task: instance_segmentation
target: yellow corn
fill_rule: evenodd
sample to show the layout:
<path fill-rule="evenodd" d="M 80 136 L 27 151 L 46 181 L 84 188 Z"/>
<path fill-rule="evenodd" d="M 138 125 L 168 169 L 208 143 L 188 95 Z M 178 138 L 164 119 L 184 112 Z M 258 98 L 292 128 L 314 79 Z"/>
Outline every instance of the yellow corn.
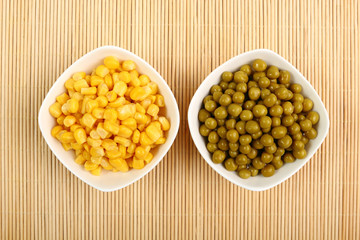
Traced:
<path fill-rule="evenodd" d="M 117 119 L 117 111 L 114 109 L 105 109 L 104 112 L 104 119 L 107 120 L 112 121 L 110 122 L 115 122 Z"/>
<path fill-rule="evenodd" d="M 109 72 L 111 75 L 117 71 L 114 69 L 109 69 Z"/>
<path fill-rule="evenodd" d="M 77 142 L 72 142 L 71 145 L 72 149 L 77 150 L 82 150 L 83 148 L 82 144 L 78 144 Z"/>
<path fill-rule="evenodd" d="M 108 106 L 113 108 L 117 108 L 125 104 L 126 101 L 124 97 L 120 97 L 118 98 L 114 101 L 108 104 Z"/>
<path fill-rule="evenodd" d="M 144 168 L 144 160 L 140 159 L 137 159 L 135 156 L 133 159 L 133 168 L 136 169 L 140 169 Z"/>
<path fill-rule="evenodd" d="M 83 100 L 84 96 L 80 93 L 78 92 L 74 92 L 74 95 L 73 93 L 72 98 L 78 100 L 78 101 Z"/>
<path fill-rule="evenodd" d="M 108 159 L 104 158 L 102 158 L 100 165 L 106 170 L 112 170 L 113 168 L 110 164 Z"/>
<path fill-rule="evenodd" d="M 133 74 L 130 73 L 131 79 L 130 83 L 129 84 L 134 87 L 140 87 L 141 83 L 137 76 Z"/>
<path fill-rule="evenodd" d="M 58 125 L 56 126 L 53 128 L 52 127 L 51 134 L 53 137 L 57 137 L 56 136 L 61 130 L 63 130 L 63 127 Z"/>
<path fill-rule="evenodd" d="M 126 60 L 122 62 L 122 67 L 125 71 L 129 71 L 137 69 L 136 68 L 136 67 L 135 63 L 131 60 Z"/>
<path fill-rule="evenodd" d="M 60 141 L 62 134 L 66 133 L 68 131 L 64 130 L 60 130 L 56 135 L 55 137 Z"/>
<path fill-rule="evenodd" d="M 131 108 L 129 105 L 129 104 L 121 106 L 117 109 L 117 118 L 120 120 L 124 120 L 130 117 L 132 117 L 132 112 L 130 112 Z"/>
<path fill-rule="evenodd" d="M 150 82 L 148 85 L 151 89 L 152 90 L 151 94 L 154 95 L 157 93 L 158 89 L 158 85 L 154 82 Z"/>
<path fill-rule="evenodd" d="M 146 133 L 153 142 L 157 141 L 162 135 L 162 133 L 161 129 L 160 129 L 153 124 L 151 124 L 145 129 Z"/>
<path fill-rule="evenodd" d="M 137 111 L 134 115 L 134 119 L 140 124 L 144 124 L 146 123 L 148 119 L 146 115 L 138 112 Z"/>
<path fill-rule="evenodd" d="M 75 151 L 75 155 L 77 156 L 82 155 L 82 153 L 84 150 L 84 148 L 76 150 Z M 74 143 L 72 144 L 76 144 L 78 143 Z M 80 145 L 79 143 L 78 145 Z M 82 145 L 81 144 L 81 146 L 82 146 Z"/>
<path fill-rule="evenodd" d="M 114 84 L 120 81 L 119 73 L 118 72 L 114 72 L 112 75 L 113 82 Z"/>
<path fill-rule="evenodd" d="M 96 121 L 96 118 L 89 113 L 85 113 L 83 117 L 82 116 L 82 121 L 85 126 L 91 128 L 92 128 Z"/>
<path fill-rule="evenodd" d="M 81 114 L 85 114 L 86 112 L 86 105 L 88 101 L 93 100 L 88 97 L 90 96 L 85 96 L 82 102 L 82 104 L 80 110 L 79 110 Z"/>
<path fill-rule="evenodd" d="M 131 145 L 131 140 L 128 139 L 123 137 L 117 136 L 114 138 L 114 140 L 117 144 L 118 143 L 123 146 L 128 147 Z"/>
<path fill-rule="evenodd" d="M 131 91 L 135 88 L 132 86 L 128 86 L 127 90 L 125 94 L 125 97 L 130 97 L 130 95 Z"/>
<path fill-rule="evenodd" d="M 90 100 L 86 103 L 85 110 L 87 113 L 92 113 L 93 109 L 97 108 L 99 105 L 97 101 L 95 100 Z"/>
<path fill-rule="evenodd" d="M 125 146 L 121 145 L 117 148 L 120 149 L 118 151 L 120 152 L 121 158 L 125 158 L 126 156 L 126 152 L 127 148 Z"/>
<path fill-rule="evenodd" d="M 86 151 L 89 151 L 90 149 L 90 145 L 86 142 L 82 144 L 84 145 L 83 146 Z"/>
<path fill-rule="evenodd" d="M 104 79 L 105 84 L 107 85 L 110 90 L 113 89 L 113 81 L 110 74 L 107 74 Z"/>
<path fill-rule="evenodd" d="M 141 132 L 140 137 L 140 144 L 143 146 L 147 146 L 153 144 L 154 141 L 145 133 L 147 132 Z"/>
<path fill-rule="evenodd" d="M 74 124 L 70 127 L 70 131 L 73 132 L 75 132 L 76 128 L 77 129 L 82 127 L 78 124 Z"/>
<path fill-rule="evenodd" d="M 62 143 L 62 145 L 65 151 L 68 151 L 72 149 L 71 146 L 71 144 L 69 143 Z"/>
<path fill-rule="evenodd" d="M 150 104 L 147 110 L 147 113 L 153 117 L 157 115 L 159 112 L 159 108 L 158 106 L 154 104 Z"/>
<path fill-rule="evenodd" d="M 101 146 L 107 151 L 111 151 L 118 150 L 118 147 L 115 141 L 110 139 L 104 139 L 102 142 Z"/>
<path fill-rule="evenodd" d="M 74 136 L 75 135 L 71 132 L 67 132 L 63 133 L 60 137 L 60 142 L 65 143 L 70 143 L 74 141 L 75 141 Z"/>
<path fill-rule="evenodd" d="M 145 122 L 145 126 L 148 126 L 152 121 L 151 116 L 150 115 L 146 115 L 147 119 L 146 124 Z"/>
<path fill-rule="evenodd" d="M 104 77 L 109 73 L 109 69 L 103 65 L 99 65 L 96 69 L 95 71 L 96 75 L 101 76 L 99 77 Z"/>
<path fill-rule="evenodd" d="M 115 168 L 120 171 L 125 172 L 127 172 L 129 169 L 127 162 L 123 159 L 121 158 L 117 158 L 115 159 L 109 159 L 110 164 Z"/>
<path fill-rule="evenodd" d="M 121 124 L 129 128 L 133 131 L 136 130 L 137 126 L 137 123 L 135 119 L 133 118 L 128 118 L 125 120 L 121 121 Z"/>
<path fill-rule="evenodd" d="M 64 85 L 66 86 L 64 87 L 68 90 L 70 90 L 74 91 L 74 84 L 75 80 L 71 78 L 67 80 Z"/>
<path fill-rule="evenodd" d="M 146 127 L 145 124 L 141 123 L 142 124 L 138 124 L 137 129 L 142 132 L 145 128 Z"/>
<path fill-rule="evenodd" d="M 158 117 L 160 118 L 158 119 L 161 125 L 161 129 L 164 131 L 168 131 L 170 128 L 170 124 L 169 120 L 165 117 L 161 116 L 162 117 Z"/>
<path fill-rule="evenodd" d="M 75 130 L 74 133 L 74 137 L 77 143 L 82 144 L 86 142 L 86 133 L 84 129 L 83 128 L 79 128 Z"/>
<path fill-rule="evenodd" d="M 134 87 L 130 93 L 130 97 L 132 100 L 137 101 L 141 99 L 142 97 L 146 95 L 146 92 L 143 87 Z"/>
<path fill-rule="evenodd" d="M 75 125 L 76 119 L 74 116 L 70 115 L 68 116 L 66 116 L 64 120 L 64 125 L 67 127 L 71 127 L 74 123 Z"/>
<path fill-rule="evenodd" d="M 134 153 L 130 153 L 126 152 L 125 159 L 132 158 L 134 155 Z"/>
<path fill-rule="evenodd" d="M 91 77 L 90 85 L 93 87 L 96 87 L 103 83 L 104 83 L 104 79 L 96 75 L 94 75 L 92 76 Z"/>
<path fill-rule="evenodd" d="M 112 102 L 116 100 L 117 98 L 117 94 L 115 92 L 111 91 L 110 91 L 105 95 L 110 103 L 111 102 Z"/>
<path fill-rule="evenodd" d="M 110 158 L 108 159 L 113 159 L 122 157 L 122 155 L 120 151 L 118 150 L 109 150 L 111 151 L 106 151 L 106 157 Z"/>
<path fill-rule="evenodd" d="M 160 137 L 155 143 L 155 144 L 160 145 L 165 143 L 166 142 L 166 138 L 162 137 Z"/>
<path fill-rule="evenodd" d="M 86 80 L 89 85 L 91 82 L 91 76 L 90 75 L 86 75 L 84 79 Z"/>
<path fill-rule="evenodd" d="M 131 77 L 129 72 L 125 71 L 121 71 L 123 72 L 120 72 L 118 76 L 119 76 L 119 80 L 125 82 L 125 83 L 129 83 L 131 81 Z"/>
<path fill-rule="evenodd" d="M 129 167 L 132 168 L 133 168 L 133 158 L 131 157 L 129 158 L 127 158 L 126 161 Z"/>
<path fill-rule="evenodd" d="M 57 97 L 56 96 L 56 101 L 62 105 L 63 104 L 70 98 L 67 93 L 64 93 L 62 94 Z"/>
<path fill-rule="evenodd" d="M 74 89 L 78 92 L 80 92 L 82 88 L 88 88 L 89 86 L 86 80 L 84 79 L 80 79 L 82 80 L 75 81 L 74 84 Z"/>
<path fill-rule="evenodd" d="M 107 68 L 111 69 L 115 69 L 119 67 L 120 65 L 120 64 L 117 58 L 113 56 L 109 56 L 104 59 L 104 64 Z"/>
<path fill-rule="evenodd" d="M 100 138 L 104 139 L 108 136 L 109 132 L 108 131 L 104 129 L 103 125 L 101 126 L 99 125 L 101 124 L 98 125 L 96 130 L 98 135 L 100 136 Z"/>
<path fill-rule="evenodd" d="M 138 146 L 137 148 L 136 146 L 135 153 L 135 157 L 139 159 L 144 159 L 146 157 L 147 153 L 144 147 L 140 146 Z"/>
<path fill-rule="evenodd" d="M 95 164 L 93 163 L 89 160 L 87 160 L 84 165 L 84 168 L 89 171 L 95 170 L 98 166 L 98 164 Z"/>
<path fill-rule="evenodd" d="M 62 112 L 61 108 L 61 104 L 57 102 L 56 102 L 50 106 L 49 111 L 51 115 L 55 118 L 57 118 L 61 116 Z"/>
<path fill-rule="evenodd" d="M 107 120 L 105 120 L 104 123 L 104 129 L 109 132 L 115 135 L 117 135 L 118 134 L 120 130 L 120 126 L 114 122 Z"/>
<path fill-rule="evenodd" d="M 130 72 L 129 70 L 130 75 L 136 76 L 138 78 L 139 77 L 139 73 L 135 70 L 131 70 Z"/>
<path fill-rule="evenodd" d="M 140 75 L 139 79 L 141 84 L 141 86 L 146 86 L 149 82 L 150 84 L 150 80 L 148 76 L 146 75 Z"/>
<path fill-rule="evenodd" d="M 90 173 L 96 176 L 100 176 L 102 167 L 100 166 L 99 166 L 95 169 L 90 171 Z"/>
<path fill-rule="evenodd" d="M 92 95 L 97 93 L 97 88 L 95 87 L 84 87 L 86 88 L 81 88 L 81 94 L 86 95 Z"/>
<path fill-rule="evenodd" d="M 99 140 L 100 138 L 100 136 L 94 128 L 92 131 L 91 129 L 89 136 L 90 134 L 90 137 L 96 140 Z"/>
<path fill-rule="evenodd" d="M 133 132 L 132 141 L 137 144 L 138 142 L 139 144 L 140 136 L 140 131 L 138 130 L 136 130 Z"/>
<path fill-rule="evenodd" d="M 101 157 L 105 155 L 105 152 L 103 148 L 101 147 L 93 147 L 91 148 L 90 149 L 90 155 L 94 157 Z"/>
<path fill-rule="evenodd" d="M 97 93 L 99 96 L 104 96 L 109 92 L 109 88 L 108 87 L 105 83 L 102 83 L 98 86 Z"/>
<path fill-rule="evenodd" d="M 153 155 L 150 151 L 146 156 L 145 159 L 144 159 L 147 164 L 150 162 L 151 162 L 152 158 L 153 160 Z"/>
<path fill-rule="evenodd" d="M 89 135 L 92 130 L 92 128 L 86 127 L 85 126 L 85 130 L 88 135 Z"/>
<path fill-rule="evenodd" d="M 104 115 L 105 109 L 101 108 L 97 108 L 99 107 L 95 108 L 92 110 L 92 114 L 95 118 L 99 119 L 103 119 L 104 117 Z"/>
<path fill-rule="evenodd" d="M 145 108 L 138 103 L 136 103 L 136 111 L 140 113 L 145 114 L 146 112 Z"/>
<path fill-rule="evenodd" d="M 66 106 L 65 104 L 62 106 L 65 106 L 67 111 L 70 113 L 76 113 L 79 109 L 79 101 L 77 99 L 73 98 L 69 99 L 66 103 Z"/>
<path fill-rule="evenodd" d="M 159 94 L 158 95 L 157 93 L 156 98 L 155 104 L 159 107 L 164 107 L 165 105 L 165 101 L 163 96 Z"/>
<path fill-rule="evenodd" d="M 113 90 L 116 94 L 120 96 L 124 96 L 125 93 L 127 89 L 127 86 L 125 82 L 121 81 L 120 81 L 116 83 L 115 82 L 113 89 Z"/>
<path fill-rule="evenodd" d="M 75 73 L 72 77 L 75 81 L 77 81 L 85 78 L 86 74 L 85 72 L 79 72 Z"/>
<path fill-rule="evenodd" d="M 129 128 L 125 126 L 121 125 L 119 126 L 119 130 L 117 134 L 118 136 L 126 138 L 130 138 L 130 137 L 132 134 L 132 130 Z"/>
<path fill-rule="evenodd" d="M 102 156 L 98 157 L 93 157 L 93 155 L 90 159 L 91 162 L 96 164 L 100 164 L 103 157 Z"/>
<path fill-rule="evenodd" d="M 102 107 L 103 108 L 107 106 L 108 102 L 108 101 L 107 97 L 103 96 L 100 96 L 98 97 L 94 100 L 98 101 L 99 107 Z"/>
<path fill-rule="evenodd" d="M 64 125 L 64 120 L 66 116 L 65 115 L 61 115 L 61 116 L 57 118 L 57 123 L 60 125 Z"/>
<path fill-rule="evenodd" d="M 82 156 L 84 155 L 79 155 L 75 158 L 75 162 L 80 165 L 85 164 L 83 163 L 87 160 Z"/>
<path fill-rule="evenodd" d="M 143 100 L 142 99 L 141 103 L 140 103 L 143 108 L 146 109 L 148 108 L 151 103 L 152 105 L 151 99 L 149 98 L 147 98 Z"/>

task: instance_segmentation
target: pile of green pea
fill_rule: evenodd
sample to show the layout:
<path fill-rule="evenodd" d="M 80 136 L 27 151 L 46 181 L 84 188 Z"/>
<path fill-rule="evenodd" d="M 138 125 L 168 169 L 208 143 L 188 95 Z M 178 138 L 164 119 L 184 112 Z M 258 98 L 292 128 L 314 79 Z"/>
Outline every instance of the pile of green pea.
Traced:
<path fill-rule="evenodd" d="M 260 59 L 255 59 L 252 64 L 252 68 L 249 64 L 241 66 L 239 71 L 233 72 L 223 72 L 220 83 L 211 87 L 210 94 L 203 99 L 203 108 L 199 111 L 198 118 L 201 123 L 199 131 L 201 135 L 207 138 L 207 149 L 212 155 L 212 162 L 217 163 L 223 163 L 226 169 L 230 171 L 237 171 L 241 178 L 247 178 L 258 175 L 260 171 L 263 176 L 270 177 L 285 163 L 290 163 L 298 159 L 304 159 L 307 154 L 305 147 L 309 140 L 316 138 L 317 134 L 315 127 L 319 120 L 319 114 L 313 110 L 313 101 L 301 95 L 302 88 L 300 84 L 290 84 L 290 75 L 288 71 L 280 70 L 275 66 L 267 66 L 266 62 Z"/>

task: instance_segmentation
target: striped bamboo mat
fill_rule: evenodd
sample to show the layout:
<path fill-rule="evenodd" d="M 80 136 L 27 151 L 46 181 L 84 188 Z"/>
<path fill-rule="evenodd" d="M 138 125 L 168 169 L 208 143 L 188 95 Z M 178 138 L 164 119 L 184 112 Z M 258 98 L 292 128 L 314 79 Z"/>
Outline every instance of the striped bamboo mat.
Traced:
<path fill-rule="evenodd" d="M 0 147 L 1 151 L 0 172 L 1 239 L 208 239 L 360 239 L 360 188 L 359 137 L 360 31 L 360 1 L 293 0 L 245 1 L 228 0 L 190 1 L 142 0 L 126 1 L 69 0 L 2 0 L 0 4 L 0 112 Z M 102 45 L 116 45 L 136 53 L 154 66 L 170 85 L 179 103 L 181 122 L 179 134 L 171 150 L 158 166 L 141 180 L 124 189 L 110 193 L 102 193 L 86 185 L 69 172 L 51 153 L 40 133 L 37 121 L 38 110 L 48 90 L 60 74 L 79 57 L 91 50 Z M 318 91 L 329 113 L 331 124 L 328 136 L 319 150 L 304 168 L 284 183 L 266 192 L 251 192 L 231 184 L 212 170 L 200 156 L 191 140 L 186 119 L 188 106 L 192 96 L 202 81 L 212 70 L 231 57 L 255 48 L 267 48 L 277 52 L 298 68 Z"/>

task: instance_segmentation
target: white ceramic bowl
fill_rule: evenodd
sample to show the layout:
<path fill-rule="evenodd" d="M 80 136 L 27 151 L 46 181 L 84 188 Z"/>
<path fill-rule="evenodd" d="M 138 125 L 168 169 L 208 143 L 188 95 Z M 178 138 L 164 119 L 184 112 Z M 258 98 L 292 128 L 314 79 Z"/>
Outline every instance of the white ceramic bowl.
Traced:
<path fill-rule="evenodd" d="M 170 148 L 175 139 L 178 131 L 180 120 L 178 105 L 172 92 L 166 82 L 155 69 L 142 59 L 134 54 L 124 49 L 113 46 L 103 46 L 92 51 L 83 56 L 70 66 L 56 81 L 48 93 L 43 102 L 39 112 L 39 126 L 44 138 L 52 151 L 62 164 L 76 176 L 89 185 L 99 190 L 107 192 L 117 190 L 127 186 L 143 177 L 159 163 Z M 73 151 L 65 151 L 59 141 L 51 136 L 51 130 L 55 125 L 55 120 L 49 113 L 49 106 L 56 101 L 56 97 L 65 91 L 64 83 L 68 79 L 76 72 L 83 71 L 90 73 L 97 65 L 102 64 L 104 58 L 111 55 L 116 57 L 120 60 L 132 60 L 136 63 L 138 72 L 148 75 L 152 81 L 158 84 L 159 91 L 165 97 L 166 110 L 165 115 L 170 121 L 171 127 L 167 135 L 167 141 L 156 149 L 153 160 L 141 170 L 131 170 L 125 173 L 121 172 L 112 172 L 103 170 L 100 176 L 95 176 L 86 170 L 81 166 L 75 163 L 74 159 L 75 155 Z"/>
<path fill-rule="evenodd" d="M 264 49 L 260 49 L 247 52 L 239 55 L 229 60 L 211 72 L 199 87 L 192 99 L 188 111 L 188 121 L 191 135 L 196 146 L 202 156 L 212 168 L 222 176 L 231 182 L 237 185 L 253 191 L 262 191 L 275 186 L 286 180 L 298 171 L 301 167 L 305 165 L 314 154 L 324 140 L 328 132 L 329 126 L 329 117 L 324 105 L 315 90 L 311 85 L 299 71 L 285 59 L 272 51 Z M 205 138 L 200 135 L 199 128 L 198 113 L 202 106 L 202 101 L 204 97 L 208 95 L 212 85 L 219 83 L 221 75 L 224 71 L 229 71 L 233 72 L 238 70 L 242 64 L 249 64 L 254 60 L 259 58 L 262 59 L 269 65 L 276 65 L 279 69 L 289 71 L 291 75 L 291 79 L 292 83 L 299 83 L 303 86 L 302 94 L 314 101 L 314 111 L 318 112 L 320 116 L 320 120 L 317 126 L 318 135 L 315 139 L 310 141 L 306 148 L 307 152 L 307 157 L 301 160 L 297 160 L 293 163 L 285 164 L 271 177 L 266 178 L 261 175 L 247 179 L 241 179 L 236 172 L 227 171 L 223 165 L 213 163 L 211 159 L 211 154 L 207 151 Z"/>

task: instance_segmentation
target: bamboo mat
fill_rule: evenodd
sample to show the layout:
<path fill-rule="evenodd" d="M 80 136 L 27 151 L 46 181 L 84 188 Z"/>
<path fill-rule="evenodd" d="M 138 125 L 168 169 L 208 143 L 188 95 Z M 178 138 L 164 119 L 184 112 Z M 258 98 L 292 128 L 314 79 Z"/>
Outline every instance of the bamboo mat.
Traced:
<path fill-rule="evenodd" d="M 0 172 L 1 239 L 251 239 L 360 239 L 360 217 L 359 108 L 360 46 L 359 23 L 360 3 L 356 1 L 294 1 L 235 1 L 190 1 L 141 0 L 127 1 L 65 0 L 60 1 L 4 0 L 0 2 L 0 56 L 0 81 L 1 85 L 0 108 L 1 151 Z M 53 155 L 41 135 L 38 126 L 38 110 L 48 90 L 60 74 L 77 59 L 89 51 L 103 45 L 115 45 L 128 49 L 148 61 L 166 80 L 172 89 L 179 104 L 181 116 L 181 124 L 178 136 L 170 151 L 158 166 L 141 180 L 119 191 L 104 193 L 87 186 L 68 171 Z M 287 181 L 268 191 L 252 192 L 233 185 L 212 170 L 200 156 L 191 140 L 186 119 L 188 106 L 192 96 L 202 81 L 212 70 L 231 57 L 255 48 L 266 48 L 276 51 L 299 69 L 317 90 L 329 113 L 331 125 L 328 137 L 313 158 L 297 173 Z"/>

